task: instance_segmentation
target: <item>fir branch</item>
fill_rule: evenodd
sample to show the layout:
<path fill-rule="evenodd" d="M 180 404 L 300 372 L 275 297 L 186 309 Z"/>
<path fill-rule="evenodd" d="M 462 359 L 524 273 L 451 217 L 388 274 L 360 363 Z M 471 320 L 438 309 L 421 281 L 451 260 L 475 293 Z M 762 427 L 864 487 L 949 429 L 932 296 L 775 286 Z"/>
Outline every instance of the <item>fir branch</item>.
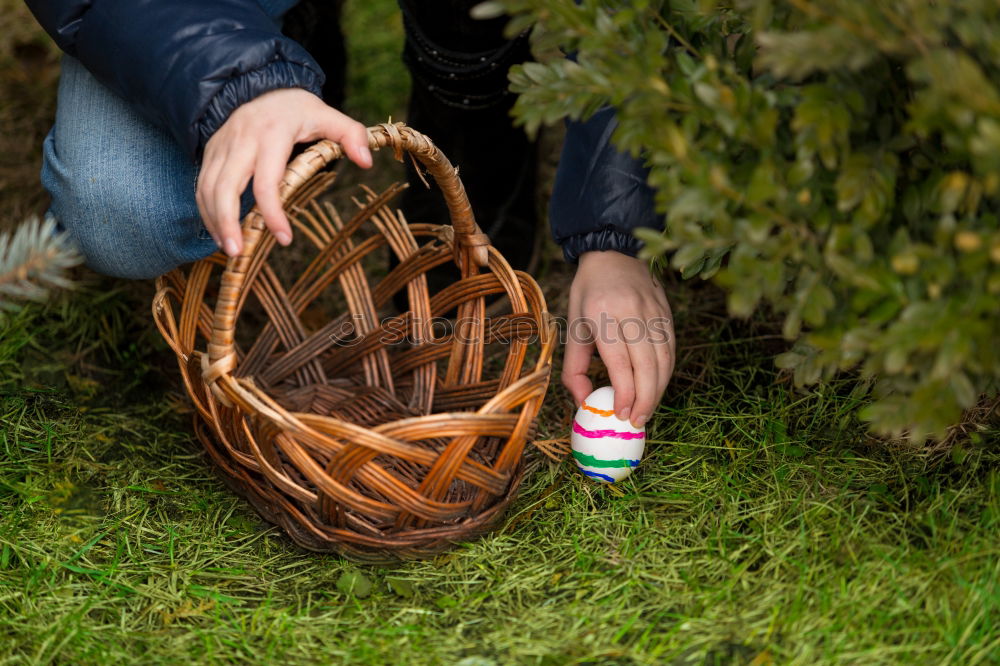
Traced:
<path fill-rule="evenodd" d="M 48 294 L 49 290 L 56 288 L 73 288 L 73 282 L 65 276 L 65 272 L 82 261 L 80 254 L 69 242 L 64 234 L 55 234 L 55 219 L 30 218 L 12 233 L 6 232 L 0 234 L 0 309 L 13 307 L 13 301 L 25 300 L 42 301 Z"/>

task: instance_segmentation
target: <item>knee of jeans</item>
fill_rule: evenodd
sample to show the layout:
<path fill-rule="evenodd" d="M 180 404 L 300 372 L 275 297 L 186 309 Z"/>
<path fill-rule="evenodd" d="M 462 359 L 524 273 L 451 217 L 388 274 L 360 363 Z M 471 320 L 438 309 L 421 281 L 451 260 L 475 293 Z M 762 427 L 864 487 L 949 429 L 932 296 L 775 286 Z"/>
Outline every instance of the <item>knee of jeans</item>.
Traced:
<path fill-rule="evenodd" d="M 208 256 L 216 247 L 201 223 L 195 206 L 178 206 L 175 202 L 162 200 L 167 192 L 139 191 L 118 180 L 93 174 L 66 181 L 65 185 L 52 192 L 52 213 L 67 230 L 91 269 L 104 274 L 133 279 L 154 278 L 182 264 Z"/>
<path fill-rule="evenodd" d="M 133 251 L 128 248 L 110 243 L 103 243 L 93 237 L 82 236 L 74 231 L 69 234 L 83 256 L 86 266 L 99 273 L 115 277 L 131 279 L 153 279 L 170 271 L 186 262 L 168 257 L 159 253 L 146 253 Z"/>
<path fill-rule="evenodd" d="M 83 208 L 69 209 L 53 201 L 53 213 L 61 221 L 85 260 L 87 266 L 100 273 L 124 278 L 143 279 L 156 277 L 180 265 L 183 261 L 163 245 L 163 240 L 154 233 L 154 224 L 144 224 L 154 220 L 130 217 L 130 210 L 109 200 L 102 208 Z M 171 220 L 158 220 L 164 226 L 171 224 Z"/>

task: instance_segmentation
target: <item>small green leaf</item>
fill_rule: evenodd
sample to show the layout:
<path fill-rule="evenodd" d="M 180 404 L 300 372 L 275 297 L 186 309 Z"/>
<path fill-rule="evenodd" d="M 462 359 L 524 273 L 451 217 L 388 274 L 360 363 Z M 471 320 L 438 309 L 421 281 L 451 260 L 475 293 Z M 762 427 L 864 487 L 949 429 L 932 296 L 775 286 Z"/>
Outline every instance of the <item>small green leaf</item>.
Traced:
<path fill-rule="evenodd" d="M 907 361 L 908 355 L 905 349 L 897 348 L 892 348 L 886 355 L 884 363 L 885 372 L 892 374 L 897 374 L 902 371 Z"/>
<path fill-rule="evenodd" d="M 412 598 L 415 594 L 415 590 L 413 584 L 408 580 L 394 577 L 390 577 L 385 580 L 394 594 L 407 599 Z"/>
<path fill-rule="evenodd" d="M 803 304 L 802 315 L 804 320 L 810 325 L 816 327 L 820 326 L 825 323 L 827 313 L 835 304 L 835 299 L 833 294 L 827 286 L 822 284 L 817 284 L 810 290 L 809 295 Z"/>
<path fill-rule="evenodd" d="M 748 202 L 753 203 L 763 203 L 772 199 L 777 195 L 778 189 L 775 182 L 776 176 L 772 162 L 761 162 L 753 172 L 746 192 Z"/>
<path fill-rule="evenodd" d="M 633 233 L 636 238 L 643 242 L 643 246 L 641 251 L 643 259 L 651 259 L 661 256 L 666 252 L 676 247 L 676 242 L 669 240 L 662 231 L 656 229 L 643 227 L 635 229 Z"/>
<path fill-rule="evenodd" d="M 956 400 L 961 408 L 968 408 L 975 404 L 978 393 L 972 383 L 964 372 L 956 372 L 951 375 L 950 382 L 951 387 L 954 392 Z"/>
<path fill-rule="evenodd" d="M 450 595 L 442 595 L 435 600 L 435 605 L 442 610 L 447 610 L 458 606 L 458 600 Z"/>
<path fill-rule="evenodd" d="M 697 260 L 687 264 L 682 268 L 681 277 L 686 280 L 698 274 L 702 269 L 705 264 L 707 257 L 703 256 Z"/>
<path fill-rule="evenodd" d="M 787 340 L 792 340 L 798 337 L 801 331 L 802 321 L 800 310 L 794 309 L 787 313 L 782 329 L 782 335 Z M 776 363 L 780 363 L 779 359 L 787 354 L 782 354 L 776 359 Z M 778 367 L 793 367 L 791 366 L 783 366 L 779 364 Z"/>
<path fill-rule="evenodd" d="M 787 173 L 787 178 L 790 185 L 797 186 L 802 185 L 812 177 L 814 169 L 813 160 L 805 159 L 800 159 L 794 163 Z"/>
<path fill-rule="evenodd" d="M 688 77 L 693 77 L 700 68 L 702 66 L 692 58 L 689 54 L 684 51 L 678 51 L 675 56 L 675 60 L 683 74 Z"/>
<path fill-rule="evenodd" d="M 192 585 L 187 589 L 192 596 L 203 598 L 208 598 L 218 603 L 228 603 L 241 605 L 245 602 L 240 599 L 223 594 L 214 588 L 200 585 Z"/>
<path fill-rule="evenodd" d="M 707 106 L 713 107 L 718 103 L 720 94 L 718 89 L 706 83 L 698 82 L 693 87 L 696 94 Z"/>
<path fill-rule="evenodd" d="M 356 570 L 349 570 L 341 574 L 336 584 L 337 590 L 346 595 L 352 595 L 359 598 L 365 598 L 370 595 L 372 588 L 372 583 L 364 574 Z"/>
<path fill-rule="evenodd" d="M 256 522 L 241 514 L 232 514 L 226 521 L 226 525 L 238 531 L 245 532 L 253 532 Z M 147 491 L 151 493 L 156 491 Z"/>
<path fill-rule="evenodd" d="M 887 485 L 883 483 L 875 483 L 869 486 L 868 493 L 869 497 L 873 499 L 885 502 L 893 502 L 897 501 Z"/>
<path fill-rule="evenodd" d="M 767 423 L 767 429 L 773 442 L 777 444 L 783 444 L 788 441 L 786 425 L 781 421 L 774 419 L 769 419 Z"/>
<path fill-rule="evenodd" d="M 731 315 L 737 317 L 748 317 L 752 314 L 760 299 L 761 295 L 761 289 L 759 284 L 755 283 L 743 283 L 735 287 L 729 294 L 727 300 L 728 308 Z"/>
<path fill-rule="evenodd" d="M 775 366 L 780 369 L 794 369 L 805 360 L 805 357 L 794 351 L 790 351 L 779 354 L 774 358 Z"/>
<path fill-rule="evenodd" d="M 805 456 L 805 449 L 801 446 L 793 444 L 781 444 L 776 447 L 778 451 L 787 456 L 793 458 L 801 458 Z"/>
<path fill-rule="evenodd" d="M 911 185 L 905 192 L 901 203 L 903 215 L 911 224 L 916 224 L 920 221 L 920 217 L 923 212 L 923 203 L 919 188 Z"/>
<path fill-rule="evenodd" d="M 684 272 L 688 272 L 689 267 L 695 264 L 700 268 L 705 258 L 703 246 L 692 243 L 683 246 L 674 254 L 671 262 L 674 267 Z"/>

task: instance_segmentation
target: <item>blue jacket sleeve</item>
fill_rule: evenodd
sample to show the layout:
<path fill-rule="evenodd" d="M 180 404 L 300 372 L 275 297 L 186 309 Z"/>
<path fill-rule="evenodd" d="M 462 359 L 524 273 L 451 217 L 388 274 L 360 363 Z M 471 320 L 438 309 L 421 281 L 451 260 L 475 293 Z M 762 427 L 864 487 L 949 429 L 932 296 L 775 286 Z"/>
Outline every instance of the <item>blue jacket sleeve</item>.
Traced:
<path fill-rule="evenodd" d="M 575 263 L 583 252 L 613 250 L 635 257 L 642 243 L 631 233 L 638 227 L 663 228 L 663 217 L 656 214 L 654 192 L 647 183 L 648 172 L 642 161 L 616 149 L 611 142 L 611 136 L 617 124 L 614 108 L 605 107 L 586 121 L 568 121 L 565 140 L 556 175 L 549 211 L 550 222 L 554 239 L 561 246 L 566 262 Z"/>
<path fill-rule="evenodd" d="M 198 158 L 205 143 L 238 106 L 272 89 L 298 87 L 320 94 L 324 74 L 312 57 L 297 43 L 281 35 L 279 27 L 257 0 L 70 0 L 26 0 L 33 14 L 62 50 L 75 57 L 101 82 L 136 106 L 140 113 L 155 123 L 168 129 L 193 158 Z M 271 0 L 271 4 L 291 4 Z"/>

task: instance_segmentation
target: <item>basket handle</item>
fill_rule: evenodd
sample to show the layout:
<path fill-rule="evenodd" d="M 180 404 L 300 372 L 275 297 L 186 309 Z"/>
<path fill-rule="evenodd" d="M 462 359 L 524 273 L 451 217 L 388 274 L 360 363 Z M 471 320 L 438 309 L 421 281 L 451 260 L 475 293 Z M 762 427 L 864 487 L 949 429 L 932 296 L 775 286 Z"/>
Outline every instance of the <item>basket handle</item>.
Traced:
<path fill-rule="evenodd" d="M 369 147 L 373 150 L 391 147 L 397 160 L 402 160 L 404 151 L 408 152 L 425 166 L 440 188 L 446 201 L 455 235 L 456 252 L 461 251 L 478 266 L 487 267 L 489 239 L 477 226 L 470 203 L 457 170 L 429 138 L 402 123 L 384 123 L 368 128 Z M 203 374 L 206 381 L 214 387 L 214 381 L 235 367 L 236 359 L 233 347 L 237 304 L 256 248 L 265 232 L 264 218 L 255 205 L 243 222 L 243 249 L 239 256 L 229 258 L 222 276 L 207 358 L 203 356 Z M 317 173 L 333 161 L 344 156 L 342 146 L 330 140 L 321 140 L 308 148 L 290 162 L 279 186 L 279 198 L 284 205 Z"/>

